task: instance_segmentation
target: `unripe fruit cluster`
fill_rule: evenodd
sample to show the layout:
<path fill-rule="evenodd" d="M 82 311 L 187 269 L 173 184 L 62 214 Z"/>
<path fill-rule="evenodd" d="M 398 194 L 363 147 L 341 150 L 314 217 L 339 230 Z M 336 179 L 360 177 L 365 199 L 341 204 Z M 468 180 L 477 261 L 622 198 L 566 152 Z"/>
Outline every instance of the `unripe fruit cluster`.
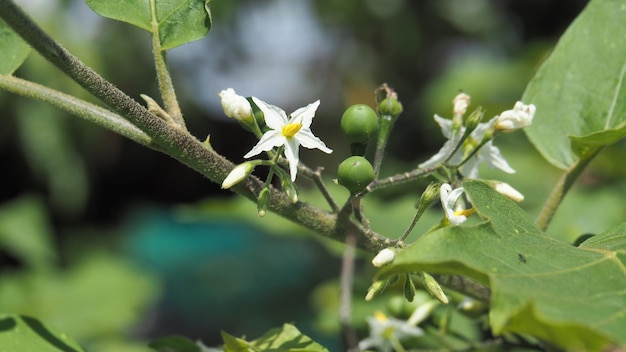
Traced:
<path fill-rule="evenodd" d="M 342 131 L 350 143 L 352 156 L 343 161 L 339 166 L 338 171 L 338 182 L 349 190 L 353 195 L 362 191 L 374 180 L 374 173 L 373 168 L 369 161 L 364 157 L 368 141 L 378 132 L 378 116 L 374 110 L 365 104 L 356 104 L 347 108 L 341 119 L 341 127 Z"/>

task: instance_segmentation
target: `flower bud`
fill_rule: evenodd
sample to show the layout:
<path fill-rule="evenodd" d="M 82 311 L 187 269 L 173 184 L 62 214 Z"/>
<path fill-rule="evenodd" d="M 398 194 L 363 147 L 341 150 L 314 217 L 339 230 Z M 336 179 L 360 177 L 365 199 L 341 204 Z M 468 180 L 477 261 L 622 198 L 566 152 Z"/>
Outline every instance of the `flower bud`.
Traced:
<path fill-rule="evenodd" d="M 375 297 L 383 292 L 388 285 L 387 281 L 385 280 L 378 280 L 380 281 L 375 281 L 368 289 L 368 291 L 365 298 L 366 301 L 370 301 Z"/>
<path fill-rule="evenodd" d="M 536 109 L 535 105 L 531 104 L 528 105 L 524 104 L 520 101 L 518 101 L 512 110 L 507 110 L 501 113 L 496 122 L 495 127 L 498 130 L 505 132 L 509 132 L 529 126 L 532 122 Z"/>
<path fill-rule="evenodd" d="M 381 267 L 392 262 L 395 258 L 395 251 L 390 248 L 386 248 L 382 250 L 373 258 L 372 263 L 375 267 Z"/>
<path fill-rule="evenodd" d="M 386 115 L 396 117 L 400 115 L 403 111 L 403 106 L 398 100 L 396 95 L 394 94 L 388 96 L 380 102 L 378 106 L 378 110 L 381 115 Z"/>
<path fill-rule="evenodd" d="M 233 88 L 229 88 L 221 91 L 218 95 L 221 99 L 222 107 L 226 116 L 237 120 L 244 123 L 248 123 L 252 121 L 253 115 L 252 108 L 250 104 L 246 98 L 236 94 Z"/>
<path fill-rule="evenodd" d="M 449 303 L 449 300 L 436 280 L 430 274 L 423 272 L 422 274 L 424 285 L 426 289 L 431 295 L 442 303 L 447 304 Z"/>
<path fill-rule="evenodd" d="M 468 106 L 470 105 L 470 100 L 471 102 L 470 96 L 464 93 L 461 93 L 456 96 L 455 97 L 452 102 L 453 104 L 453 111 L 454 115 L 461 115 L 465 114 Z"/>
<path fill-rule="evenodd" d="M 414 284 L 411 278 L 410 274 L 406 274 L 403 290 L 404 295 L 408 302 L 413 302 L 415 296 L 415 292 L 416 292 Z"/>
<path fill-rule="evenodd" d="M 254 164 L 250 162 L 244 162 L 234 167 L 230 173 L 227 176 L 222 183 L 221 188 L 224 189 L 228 189 L 237 184 L 243 180 L 252 172 L 254 168 Z"/>
<path fill-rule="evenodd" d="M 258 216 L 263 217 L 266 213 L 267 207 L 270 200 L 270 192 L 268 188 L 263 188 L 259 194 L 257 202 Z"/>
<path fill-rule="evenodd" d="M 464 124 L 466 128 L 466 133 L 468 134 L 476 129 L 482 120 L 484 115 L 484 110 L 480 107 L 475 110 L 465 119 Z"/>
<path fill-rule="evenodd" d="M 287 177 L 283 177 L 282 179 L 281 177 L 281 186 L 283 190 L 288 197 L 291 201 L 294 204 L 298 202 L 298 198 L 297 191 L 294 184 L 291 180 L 291 179 Z"/>
<path fill-rule="evenodd" d="M 508 184 L 503 182 L 495 182 L 493 185 L 494 189 L 499 193 L 517 202 L 520 202 L 524 200 L 524 196 L 518 191 Z"/>

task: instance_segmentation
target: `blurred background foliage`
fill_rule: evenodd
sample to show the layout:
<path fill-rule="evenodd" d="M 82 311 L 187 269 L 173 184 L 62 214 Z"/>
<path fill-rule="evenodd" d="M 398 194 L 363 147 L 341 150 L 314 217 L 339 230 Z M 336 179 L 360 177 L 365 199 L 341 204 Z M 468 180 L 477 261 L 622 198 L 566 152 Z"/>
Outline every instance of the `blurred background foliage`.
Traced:
<path fill-rule="evenodd" d="M 304 230 L 272 215 L 258 220 L 254 204 L 237 198 L 169 158 L 40 103 L 0 92 L 0 158 L 3 166 L 0 217 L 0 311 L 30 314 L 69 333 L 91 350 L 142 351 L 140 341 L 176 332 L 215 345 L 221 328 L 233 335 L 258 336 L 269 328 L 291 320 L 306 334 L 329 344 L 337 341 L 336 301 L 339 245 L 303 235 Z M 583 0 L 568 1 L 567 5 L 554 1 L 439 0 L 435 1 L 383 0 L 300 0 L 212 1 L 214 24 L 207 38 L 172 50 L 168 58 L 190 132 L 202 140 L 209 134 L 215 149 L 236 163 L 255 144 L 254 138 L 222 114 L 217 92 L 230 86 L 244 96 L 256 96 L 290 111 L 320 98 L 322 103 L 312 130 L 336 151 L 330 156 L 304 150 L 301 159 L 310 166 L 323 165 L 330 181 L 339 162 L 349 155 L 349 148 L 337 126 L 344 109 L 355 102 L 374 105 L 373 90 L 384 81 L 396 89 L 405 109 L 392 136 L 382 176 L 411 169 L 437 151 L 444 140 L 431 115 L 451 116 L 451 100 L 461 89 L 472 96 L 473 106 L 484 106 L 488 118 L 512 106 L 559 36 L 587 3 Z M 81 0 L 18 0 L 47 31 L 98 72 L 137 99 L 140 93 L 158 97 L 147 34 L 128 25 L 97 17 Z M 626 147 L 623 141 L 605 150 L 592 164 L 564 203 L 548 233 L 570 243 L 582 234 L 602 231 L 625 220 L 626 163 L 617 163 Z M 496 143 L 518 174 L 509 175 L 484 169 L 483 177 L 508 182 L 527 196 L 522 205 L 534 216 L 539 210 L 559 172 L 541 159 L 520 131 L 497 139 Z M 366 211 L 374 229 L 392 237 L 401 235 L 410 220 L 422 186 L 416 181 L 367 198 Z M 15 74 L 89 100 L 94 99 L 34 53 Z M 365 255 L 358 268 L 362 282 L 355 295 L 360 302 L 371 273 Z M 325 206 L 320 197 L 301 179 L 301 198 Z M 364 318 L 377 304 L 357 306 L 355 324 L 365 329 Z M 414 231 L 414 237 L 439 219 L 434 211 Z M 330 190 L 343 200 L 348 193 L 332 184 Z"/>

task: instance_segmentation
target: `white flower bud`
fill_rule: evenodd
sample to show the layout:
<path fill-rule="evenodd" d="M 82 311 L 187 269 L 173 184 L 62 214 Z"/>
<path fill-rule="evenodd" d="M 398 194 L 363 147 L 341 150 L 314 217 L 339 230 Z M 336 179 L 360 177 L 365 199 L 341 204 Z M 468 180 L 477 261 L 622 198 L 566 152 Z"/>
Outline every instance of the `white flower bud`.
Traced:
<path fill-rule="evenodd" d="M 381 267 L 392 262 L 395 258 L 395 251 L 389 248 L 386 248 L 382 250 L 373 258 L 372 263 L 375 267 Z"/>
<path fill-rule="evenodd" d="M 239 121 L 250 121 L 253 117 L 252 107 L 248 101 L 243 96 L 237 95 L 233 88 L 229 88 L 221 91 L 218 95 L 221 99 L 222 108 L 227 117 L 233 118 Z"/>
<path fill-rule="evenodd" d="M 524 200 L 524 196 L 518 191 L 508 184 L 503 182 L 496 182 L 494 185 L 494 189 L 499 193 L 517 202 L 520 202 Z"/>
<path fill-rule="evenodd" d="M 524 104 L 520 101 L 518 101 L 512 110 L 507 110 L 501 113 L 496 122 L 495 128 L 505 132 L 509 132 L 529 126 L 532 122 L 536 109 L 535 105 L 531 104 L 528 105 Z"/>
<path fill-rule="evenodd" d="M 233 168 L 233 169 L 227 176 L 222 183 L 221 188 L 226 189 L 230 188 L 243 180 L 251 173 L 254 168 L 253 164 L 249 162 L 245 162 L 240 164 Z"/>
<path fill-rule="evenodd" d="M 464 93 L 459 93 L 453 100 L 453 111 L 455 115 L 462 115 L 466 113 L 467 108 L 470 104 L 470 96 Z"/>

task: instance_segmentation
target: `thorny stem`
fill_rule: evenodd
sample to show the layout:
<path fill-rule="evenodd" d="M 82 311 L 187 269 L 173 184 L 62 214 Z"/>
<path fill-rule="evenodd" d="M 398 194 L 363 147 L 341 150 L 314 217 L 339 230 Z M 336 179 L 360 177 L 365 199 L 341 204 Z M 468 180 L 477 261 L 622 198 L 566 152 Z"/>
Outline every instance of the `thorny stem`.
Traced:
<path fill-rule="evenodd" d="M 365 190 L 361 195 L 362 196 L 367 193 L 380 189 L 412 181 L 434 172 L 441 167 L 439 166 L 434 168 L 416 169 L 412 171 L 399 174 L 382 179 L 375 180 L 368 185 Z"/>
<path fill-rule="evenodd" d="M 326 186 L 323 181 L 321 173 L 324 169 L 323 167 L 319 167 L 313 170 L 306 166 L 301 163 L 298 167 L 299 172 L 303 175 L 311 179 L 314 183 L 330 206 L 333 213 L 338 213 L 339 209 L 334 199 L 330 194 Z"/>

